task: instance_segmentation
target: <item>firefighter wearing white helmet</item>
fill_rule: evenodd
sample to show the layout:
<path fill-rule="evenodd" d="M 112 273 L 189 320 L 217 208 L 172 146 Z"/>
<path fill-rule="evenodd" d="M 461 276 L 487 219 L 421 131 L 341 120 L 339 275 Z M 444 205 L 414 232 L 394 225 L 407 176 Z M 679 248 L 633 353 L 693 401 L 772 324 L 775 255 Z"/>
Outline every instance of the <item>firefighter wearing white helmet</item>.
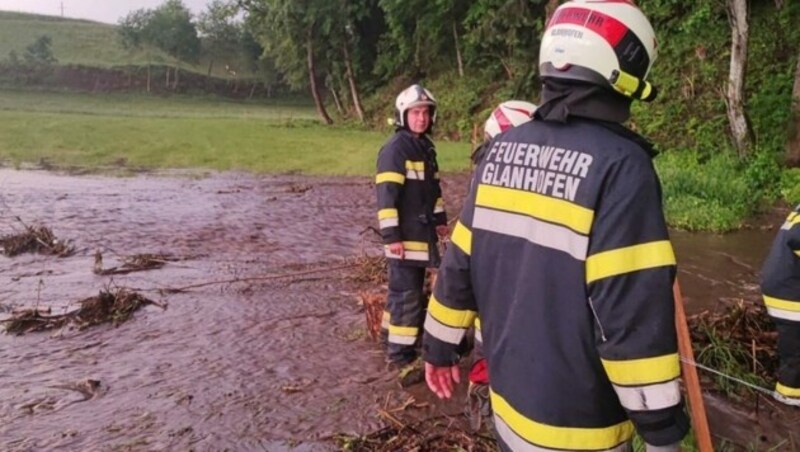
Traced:
<path fill-rule="evenodd" d="M 413 362 L 417 356 L 417 347 L 427 302 L 423 294 L 425 268 L 438 266 L 440 259 L 437 246 L 438 238 L 447 235 L 447 221 L 441 189 L 435 147 L 429 135 L 434 124 L 436 115 L 436 100 L 428 90 L 419 85 L 412 85 L 399 94 L 395 103 L 395 133 L 383 146 L 378 156 L 376 182 L 378 219 L 386 256 L 389 260 L 387 309 L 384 313 L 382 335 L 387 347 L 388 362 L 403 366 Z"/>
<path fill-rule="evenodd" d="M 496 107 L 487 119 L 484 125 L 484 142 L 473 151 L 472 159 L 474 164 L 478 164 L 485 152 L 485 143 L 505 131 L 530 121 L 536 109 L 536 105 L 529 102 L 517 100 L 504 101 Z"/>
<path fill-rule="evenodd" d="M 424 326 L 423 355 L 428 386 L 441 398 L 451 397 L 459 376 L 457 345 L 476 317 L 480 317 L 482 339 L 487 360 L 491 403 L 497 440 L 502 450 L 527 451 L 628 451 L 635 431 L 639 433 L 650 451 L 676 451 L 689 426 L 679 387 L 680 367 L 672 290 L 677 265 L 663 214 L 660 184 L 651 161 L 656 152 L 647 140 L 624 127 L 633 99 L 652 100 L 654 93 L 646 78 L 656 54 L 655 36 L 645 16 L 631 1 L 573 1 L 560 5 L 545 31 L 540 54 L 542 96 L 532 120 L 498 135 L 486 145 L 486 154 L 477 167 L 437 278 Z"/>

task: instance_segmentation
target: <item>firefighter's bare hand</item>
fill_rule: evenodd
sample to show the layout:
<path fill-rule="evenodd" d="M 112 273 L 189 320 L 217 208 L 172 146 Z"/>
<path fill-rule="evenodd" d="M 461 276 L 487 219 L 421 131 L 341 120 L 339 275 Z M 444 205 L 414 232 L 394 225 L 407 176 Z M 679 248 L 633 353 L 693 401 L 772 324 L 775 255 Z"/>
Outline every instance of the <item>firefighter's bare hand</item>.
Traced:
<path fill-rule="evenodd" d="M 404 247 L 402 242 L 396 242 L 388 245 L 389 252 L 394 255 L 400 256 L 400 260 L 404 258 Z"/>
<path fill-rule="evenodd" d="M 447 237 L 449 233 L 449 227 L 446 225 L 440 225 L 436 226 L 436 232 L 439 237 L 439 238 L 443 239 Z"/>
<path fill-rule="evenodd" d="M 460 383 L 460 370 L 458 366 L 444 367 L 438 367 L 426 362 L 425 365 L 425 376 L 428 387 L 433 392 L 441 399 L 448 399 L 453 395 L 455 384 Z"/>

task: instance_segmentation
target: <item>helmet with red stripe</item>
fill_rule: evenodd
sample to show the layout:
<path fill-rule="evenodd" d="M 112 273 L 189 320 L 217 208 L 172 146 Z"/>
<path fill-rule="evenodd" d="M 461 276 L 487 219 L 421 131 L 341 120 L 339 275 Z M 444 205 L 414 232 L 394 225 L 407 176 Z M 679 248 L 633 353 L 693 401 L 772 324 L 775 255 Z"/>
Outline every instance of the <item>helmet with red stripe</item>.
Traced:
<path fill-rule="evenodd" d="M 657 44 L 654 30 L 642 11 L 631 0 L 571 0 L 560 6 L 555 12 L 546 29 L 540 50 L 540 72 L 542 77 L 583 81 L 611 88 L 626 96 L 647 101 L 655 99 L 656 89 L 645 80 L 657 55 Z"/>
<path fill-rule="evenodd" d="M 409 109 L 420 106 L 428 106 L 430 110 L 431 120 L 431 127 L 436 123 L 436 112 L 437 102 L 430 91 L 418 84 L 414 84 L 402 91 L 396 99 L 395 106 L 395 116 L 394 123 L 399 127 L 407 127 L 407 120 L 406 115 Z"/>
<path fill-rule="evenodd" d="M 502 103 L 495 108 L 485 123 L 484 129 L 487 139 L 493 138 L 497 135 L 511 128 L 518 126 L 531 120 L 537 106 L 529 102 L 516 100 L 511 100 Z"/>

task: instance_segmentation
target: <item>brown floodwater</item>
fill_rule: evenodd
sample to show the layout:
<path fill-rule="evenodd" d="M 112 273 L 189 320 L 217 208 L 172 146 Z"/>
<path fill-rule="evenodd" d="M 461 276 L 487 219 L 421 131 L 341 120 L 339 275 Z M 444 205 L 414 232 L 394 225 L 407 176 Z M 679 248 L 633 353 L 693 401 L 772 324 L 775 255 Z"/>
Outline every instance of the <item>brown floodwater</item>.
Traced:
<path fill-rule="evenodd" d="M 0 334 L 0 449 L 17 451 L 61 448 L 71 450 L 286 450 L 332 450 L 336 433 L 368 433 L 386 424 L 376 413 L 387 406 L 409 404 L 423 417 L 459 412 L 461 399 L 444 405 L 433 401 L 421 384 L 405 392 L 386 369 L 378 347 L 364 338 L 364 315 L 355 298 L 360 286 L 340 270 L 303 274 L 294 278 L 213 284 L 166 296 L 150 290 L 145 295 L 168 304 L 167 310 L 151 305 L 117 328 L 107 324 L 82 331 L 68 330 L 15 336 Z M 145 290 L 336 267 L 346 258 L 377 248 L 371 226 L 374 222 L 373 191 L 369 178 L 331 178 L 176 172 L 120 177 L 0 169 L 0 235 L 20 230 L 21 222 L 47 224 L 61 240 L 71 240 L 78 252 L 67 258 L 27 254 L 0 260 L 0 318 L 21 307 L 49 307 L 58 314 L 111 284 Z M 757 273 L 775 230 L 755 230 L 726 235 L 673 233 L 683 288 L 691 312 L 714 308 L 722 300 L 757 296 Z M 122 256 L 140 253 L 165 253 L 184 259 L 155 270 L 111 277 L 92 274 L 95 250 L 102 251 L 106 268 L 116 264 Z M 451 175 L 444 180 L 451 213 L 461 203 L 466 175 Z"/>

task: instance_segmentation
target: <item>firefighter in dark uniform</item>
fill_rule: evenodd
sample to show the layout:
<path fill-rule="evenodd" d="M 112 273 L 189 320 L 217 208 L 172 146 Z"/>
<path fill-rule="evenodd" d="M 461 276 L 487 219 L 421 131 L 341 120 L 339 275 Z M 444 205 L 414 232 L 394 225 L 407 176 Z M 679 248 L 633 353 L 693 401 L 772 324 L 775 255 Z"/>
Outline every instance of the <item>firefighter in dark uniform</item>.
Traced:
<path fill-rule="evenodd" d="M 460 379 L 457 346 L 477 314 L 480 318 L 495 431 L 501 449 L 508 451 L 628 451 L 635 431 L 641 435 L 650 451 L 677 451 L 689 427 L 679 387 L 680 368 L 672 291 L 677 266 L 663 214 L 660 184 L 651 161 L 654 151 L 650 143 L 621 125 L 629 119 L 632 99 L 653 100 L 656 91 L 645 79 L 656 54 L 656 38 L 649 21 L 631 1 L 572 1 L 560 5 L 546 29 L 539 56 L 543 96 L 532 121 L 504 132 L 491 141 L 475 175 L 439 273 L 424 325 L 423 355 L 427 384 L 440 398 L 449 398 Z"/>
<path fill-rule="evenodd" d="M 780 361 L 774 397 L 778 400 L 789 405 L 800 406 L 800 205 L 788 217 L 779 231 L 763 267 L 761 286 L 768 313 L 775 323 L 778 333 L 778 353 Z"/>
<path fill-rule="evenodd" d="M 384 313 L 383 334 L 386 339 L 388 360 L 399 365 L 409 364 L 417 358 L 416 345 L 420 336 L 427 303 L 423 291 L 426 267 L 438 267 L 440 260 L 437 244 L 439 236 L 447 236 L 447 220 L 441 191 L 436 153 L 430 134 L 436 118 L 436 101 L 429 91 L 419 85 L 412 85 L 397 97 L 395 105 L 395 119 L 396 131 L 380 151 L 377 162 L 376 186 L 379 223 L 386 256 L 389 260 L 387 309 Z"/>

